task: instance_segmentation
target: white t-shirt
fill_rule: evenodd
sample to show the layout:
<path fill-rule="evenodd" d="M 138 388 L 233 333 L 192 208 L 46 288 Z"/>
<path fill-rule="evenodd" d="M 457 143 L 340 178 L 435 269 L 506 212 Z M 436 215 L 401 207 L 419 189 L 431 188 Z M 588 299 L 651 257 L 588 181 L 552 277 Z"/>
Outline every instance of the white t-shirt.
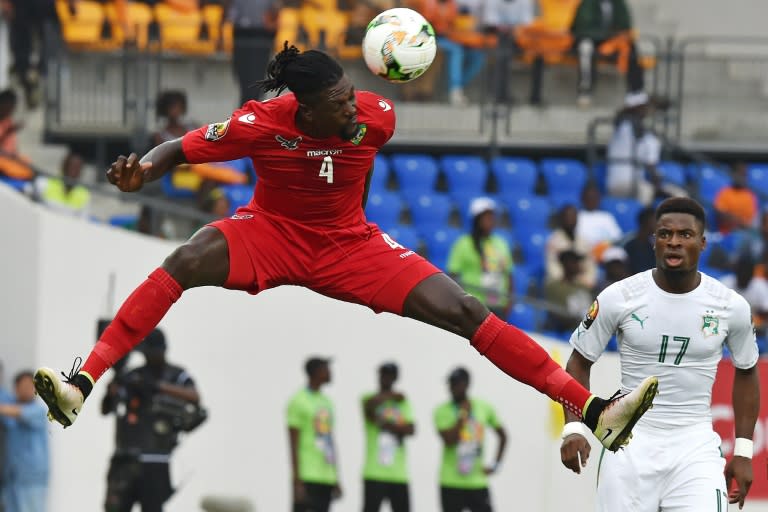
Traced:
<path fill-rule="evenodd" d="M 754 310 L 761 313 L 768 312 L 768 281 L 760 277 L 753 277 L 748 284 L 746 288 L 742 289 L 737 288 L 737 282 L 735 274 L 729 274 L 721 277 L 721 282 L 727 287 L 732 289 L 744 297 Z"/>
<path fill-rule="evenodd" d="M 484 26 L 499 27 L 509 27 L 521 25 L 526 25 L 532 22 L 534 15 L 534 8 L 532 0 L 485 0 L 482 12 L 482 23 Z"/>
<path fill-rule="evenodd" d="M 749 369 L 757 363 L 758 353 L 749 306 L 745 299 L 713 278 L 702 273 L 701 282 L 695 290 L 684 294 L 673 294 L 661 290 L 653 279 L 651 269 L 613 284 L 600 293 L 588 314 L 570 337 L 570 345 L 588 360 L 596 361 L 603 352 L 612 335 L 617 332 L 621 367 L 622 389 L 626 391 L 636 388 L 644 378 L 655 374 L 659 380 L 659 394 L 654 401 L 654 406 L 640 421 L 658 428 L 678 427 L 711 422 L 711 392 L 724 343 L 730 349 L 734 366 L 740 369 Z"/>
<path fill-rule="evenodd" d="M 603 242 L 614 242 L 621 238 L 623 233 L 614 216 L 609 212 L 598 210 L 589 211 L 585 210 L 579 210 L 577 220 L 576 231 L 576 237 L 585 240 L 591 248 L 598 243 Z"/>
<path fill-rule="evenodd" d="M 661 143 L 657 136 L 650 132 L 646 132 L 638 140 L 635 136 L 631 120 L 623 120 L 616 128 L 607 148 L 608 167 L 606 177 L 606 187 L 611 194 L 624 197 L 633 195 L 636 185 L 635 181 L 647 181 L 645 177 L 644 166 L 655 165 L 659 162 L 661 150 Z"/>

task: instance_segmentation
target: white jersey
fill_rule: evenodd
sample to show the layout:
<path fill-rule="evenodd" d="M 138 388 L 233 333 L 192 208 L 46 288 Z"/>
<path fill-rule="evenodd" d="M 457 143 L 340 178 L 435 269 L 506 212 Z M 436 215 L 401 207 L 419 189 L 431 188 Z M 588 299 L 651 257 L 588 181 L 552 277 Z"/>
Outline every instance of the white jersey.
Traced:
<path fill-rule="evenodd" d="M 729 348 L 734 366 L 746 370 L 757 363 L 758 353 L 749 304 L 738 294 L 710 276 L 702 273 L 700 285 L 691 292 L 680 294 L 667 293 L 657 286 L 652 276 L 652 269 L 613 284 L 601 292 L 584 319 L 571 336 L 570 343 L 585 358 L 594 362 L 599 358 L 613 334 L 617 334 L 621 365 L 621 386 L 624 391 L 635 389 L 646 376 L 655 375 L 659 380 L 659 394 L 654 401 L 654 406 L 640 421 L 659 428 L 686 426 L 704 422 L 711 423 L 711 392 L 724 344 Z"/>

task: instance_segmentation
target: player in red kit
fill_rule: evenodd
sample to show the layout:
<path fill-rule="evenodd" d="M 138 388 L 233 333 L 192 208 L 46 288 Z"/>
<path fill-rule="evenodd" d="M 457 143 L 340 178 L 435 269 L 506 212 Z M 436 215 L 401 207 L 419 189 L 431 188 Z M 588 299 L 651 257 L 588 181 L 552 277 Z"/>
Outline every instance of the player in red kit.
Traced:
<path fill-rule="evenodd" d="M 392 101 L 370 92 L 356 91 L 338 63 L 324 53 L 312 50 L 303 52 L 287 45 L 270 63 L 262 87 L 267 91 L 292 92 L 264 102 L 249 101 L 225 122 L 211 124 L 154 148 L 142 158 L 120 156 L 107 172 L 108 180 L 124 192 L 135 191 L 180 164 L 252 158 L 259 177 L 252 200 L 232 216 L 202 228 L 175 251 L 128 297 L 81 367 L 62 380 L 52 369 L 42 368 L 35 373 L 36 390 L 49 407 L 49 417 L 68 427 L 73 422 L 97 379 L 143 339 L 187 289 L 202 286 L 217 286 L 255 293 L 284 284 L 301 285 L 332 298 L 419 320 L 463 337 L 504 372 L 561 403 L 577 414 L 607 448 L 614 451 L 628 442 L 633 425 L 651 405 L 657 390 L 657 379 L 651 376 L 632 392 L 606 401 L 593 395 L 555 363 L 541 347 L 521 331 L 488 312 L 487 308 L 424 258 L 402 246 L 366 220 L 363 209 L 375 154 L 392 136 L 395 126 L 395 112 Z"/>

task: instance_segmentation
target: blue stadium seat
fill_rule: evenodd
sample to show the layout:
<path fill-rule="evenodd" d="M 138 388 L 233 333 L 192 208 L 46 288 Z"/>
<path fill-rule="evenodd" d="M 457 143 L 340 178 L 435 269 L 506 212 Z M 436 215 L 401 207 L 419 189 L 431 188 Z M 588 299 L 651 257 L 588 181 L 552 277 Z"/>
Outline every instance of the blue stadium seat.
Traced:
<path fill-rule="evenodd" d="M 247 176 L 249 180 L 249 183 L 255 183 L 257 177 L 252 159 L 249 157 L 244 157 L 239 159 L 217 163 L 220 165 L 225 166 Z"/>
<path fill-rule="evenodd" d="M 540 167 L 550 194 L 556 193 L 559 191 L 569 191 L 576 190 L 580 193 L 587 180 L 587 173 L 586 168 L 582 162 L 574 159 L 551 158 L 541 160 Z"/>
<path fill-rule="evenodd" d="M 397 178 L 399 187 L 401 191 L 433 191 L 438 175 L 438 168 L 434 158 L 428 155 L 418 154 L 395 154 L 390 158 L 391 168 Z"/>
<path fill-rule="evenodd" d="M 389 226 L 385 229 L 382 228 L 393 240 L 405 247 L 412 250 L 417 251 L 420 249 L 421 242 L 418 234 L 414 228 L 400 224 Z"/>
<path fill-rule="evenodd" d="M 490 165 L 491 170 L 497 182 L 499 193 L 503 195 L 529 194 L 533 196 L 538 174 L 538 170 L 535 163 L 531 159 L 516 157 L 496 157 L 491 160 Z"/>
<path fill-rule="evenodd" d="M 550 231 L 542 228 L 528 228 L 522 229 L 516 229 L 515 232 L 517 244 L 523 254 L 525 266 L 528 268 L 532 276 L 537 279 L 542 275 L 544 268 L 545 253 L 546 243 L 550 235 Z"/>
<path fill-rule="evenodd" d="M 748 165 L 748 186 L 759 194 L 768 195 L 768 163 L 761 163 L 757 164 L 752 164 Z"/>
<path fill-rule="evenodd" d="M 234 214 L 237 208 L 248 204 L 253 194 L 253 186 L 249 185 L 228 185 L 220 187 L 230 204 L 230 215 Z"/>
<path fill-rule="evenodd" d="M 533 331 L 537 329 L 540 311 L 529 305 L 522 303 L 515 303 L 512 307 L 507 319 L 508 322 L 520 329 L 528 331 Z"/>
<path fill-rule="evenodd" d="M 514 229 L 525 227 L 530 228 L 539 228 L 543 229 L 547 227 L 552 213 L 552 208 L 549 202 L 544 198 L 537 196 L 524 196 L 515 198 L 504 198 L 509 214 Z"/>
<path fill-rule="evenodd" d="M 376 154 L 374 161 L 374 170 L 371 179 L 369 191 L 382 191 L 386 189 L 389 178 L 390 167 L 387 158 L 380 154 Z"/>
<path fill-rule="evenodd" d="M 605 210 L 613 214 L 617 222 L 625 234 L 637 230 L 637 216 L 639 212 L 643 207 L 642 203 L 634 199 L 626 198 L 606 197 L 601 200 L 601 209 Z"/>
<path fill-rule="evenodd" d="M 598 162 L 593 165 L 592 170 L 592 178 L 597 184 L 601 192 L 601 193 L 605 194 L 607 191 L 606 185 L 607 167 L 607 162 Z"/>
<path fill-rule="evenodd" d="M 30 181 L 26 180 L 15 179 L 6 177 L 0 177 L 0 182 L 4 183 L 9 186 L 19 191 L 23 192 L 26 186 L 30 184 Z"/>
<path fill-rule="evenodd" d="M 453 210 L 453 202 L 447 195 L 436 193 L 421 193 L 419 194 L 404 194 L 410 211 L 413 224 L 415 224 L 419 230 L 423 231 L 427 229 L 441 227 L 448 224 L 450 216 Z"/>
<path fill-rule="evenodd" d="M 550 204 L 555 212 L 556 212 L 566 206 L 571 205 L 578 209 L 581 203 L 580 196 L 580 191 L 575 189 L 571 191 L 560 191 L 548 196 Z"/>
<path fill-rule="evenodd" d="M 484 195 L 488 174 L 488 170 L 485 162 L 481 157 L 473 156 L 468 156 L 446 155 L 441 158 L 441 166 L 447 182 L 450 194 L 453 196 L 460 194 L 464 195 L 472 193 L 478 195 Z"/>
<path fill-rule="evenodd" d="M 365 210 L 366 216 L 368 220 L 382 226 L 390 226 L 398 224 L 403 206 L 403 202 L 397 193 L 386 191 L 372 191 L 368 197 Z"/>
<path fill-rule="evenodd" d="M 698 192 L 701 199 L 708 203 L 713 202 L 718 192 L 723 188 L 729 185 L 731 181 L 727 173 L 720 169 L 710 166 L 699 166 L 696 181 L 699 187 Z"/>
<path fill-rule="evenodd" d="M 530 269 L 524 265 L 515 265 L 513 270 L 514 288 L 515 294 L 519 296 L 527 296 L 530 288 L 535 285 Z"/>
<path fill-rule="evenodd" d="M 109 217 L 108 222 L 110 225 L 118 227 L 127 228 L 131 227 L 136 225 L 138 221 L 138 215 L 134 214 L 123 214 L 119 215 L 114 215 Z"/>
<path fill-rule="evenodd" d="M 679 163 L 672 161 L 662 161 L 657 165 L 657 169 L 662 178 L 663 182 L 669 183 L 683 187 L 687 185 L 687 179 L 684 167 Z"/>
<path fill-rule="evenodd" d="M 463 234 L 461 230 L 451 227 L 446 227 L 432 231 L 422 233 L 424 242 L 427 249 L 427 258 L 435 265 L 442 270 L 446 270 L 447 259 L 453 245 L 457 238 Z"/>

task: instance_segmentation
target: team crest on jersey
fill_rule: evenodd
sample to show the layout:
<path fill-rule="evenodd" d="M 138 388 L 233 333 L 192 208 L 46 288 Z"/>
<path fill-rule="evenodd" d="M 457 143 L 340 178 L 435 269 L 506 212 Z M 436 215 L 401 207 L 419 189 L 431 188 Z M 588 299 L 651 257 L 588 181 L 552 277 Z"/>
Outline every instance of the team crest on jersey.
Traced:
<path fill-rule="evenodd" d="M 285 138 L 280 135 L 276 135 L 275 138 L 281 145 L 282 147 L 291 151 L 296 150 L 299 144 L 302 140 L 301 135 L 293 139 L 289 140 Z"/>
<path fill-rule="evenodd" d="M 705 337 L 719 334 L 719 318 L 715 316 L 709 312 L 705 312 L 708 313 L 703 316 L 703 320 L 702 331 Z"/>
<path fill-rule="evenodd" d="M 205 139 L 212 142 L 219 140 L 225 136 L 228 130 L 230 122 L 230 119 L 224 122 L 216 123 L 209 124 L 205 135 Z"/>
<path fill-rule="evenodd" d="M 367 125 L 365 124 L 361 124 L 358 126 L 358 130 L 355 136 L 351 139 L 350 140 L 351 143 L 355 145 L 359 145 L 366 134 L 367 132 Z"/>
<path fill-rule="evenodd" d="M 599 309 L 599 303 L 597 299 L 595 299 L 586 313 L 582 323 L 585 329 L 589 329 L 592 324 L 598 315 Z"/>

